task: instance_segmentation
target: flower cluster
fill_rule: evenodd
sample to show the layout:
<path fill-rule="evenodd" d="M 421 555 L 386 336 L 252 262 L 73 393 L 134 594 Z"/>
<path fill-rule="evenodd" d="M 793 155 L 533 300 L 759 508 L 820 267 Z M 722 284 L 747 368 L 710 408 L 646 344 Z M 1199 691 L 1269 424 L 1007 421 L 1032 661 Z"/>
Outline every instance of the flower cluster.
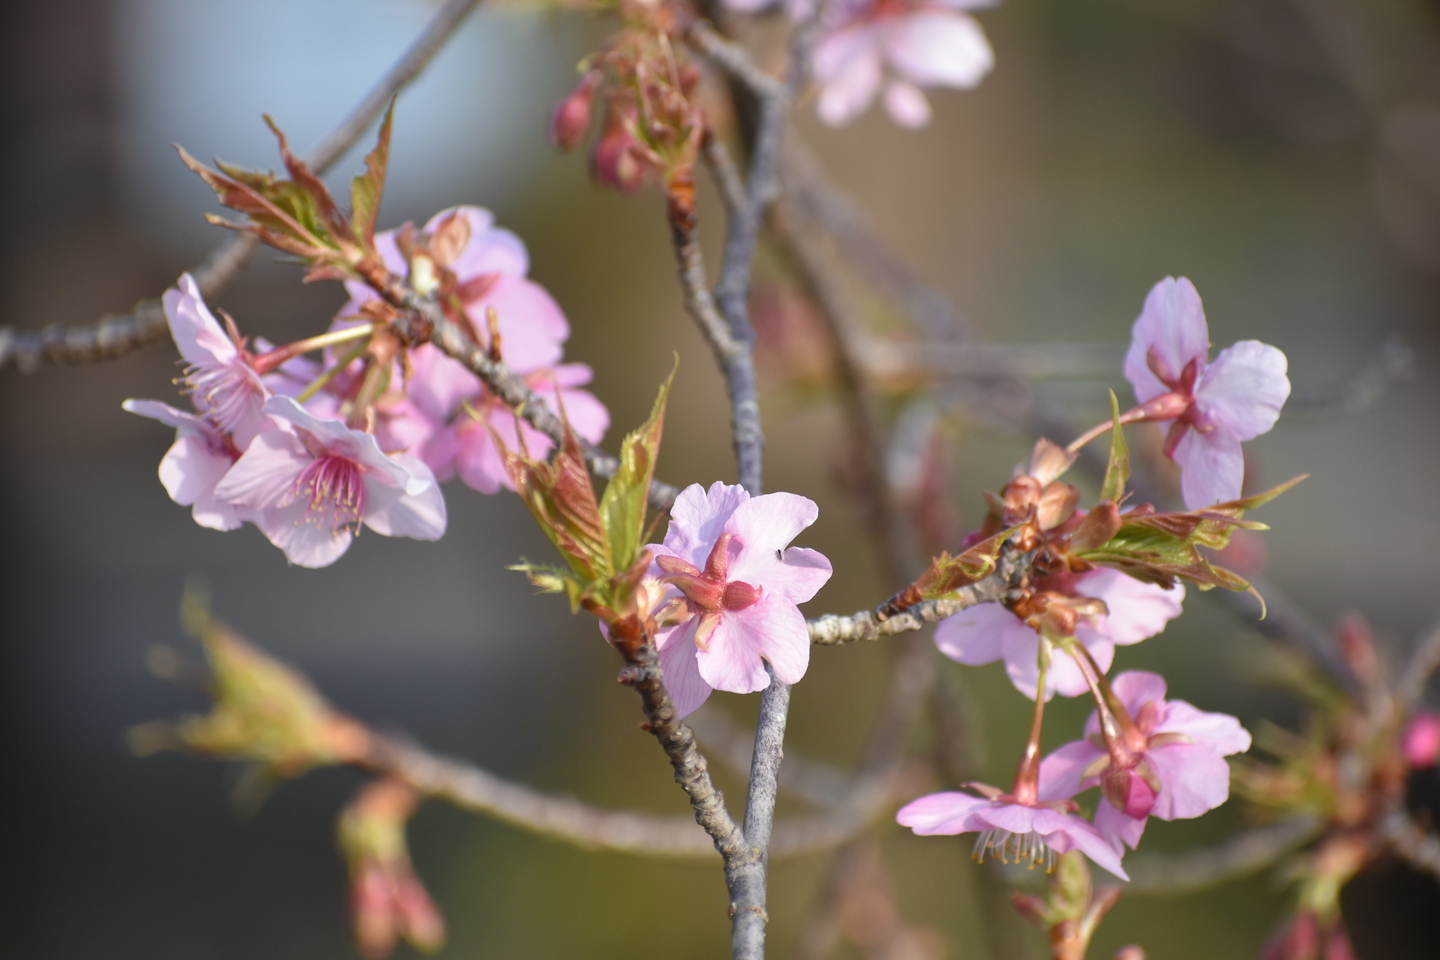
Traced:
<path fill-rule="evenodd" d="M 1150 816 L 1166 820 L 1197 817 L 1227 800 L 1231 780 L 1227 756 L 1248 751 L 1252 738 L 1232 716 L 1202 712 L 1184 701 L 1168 700 L 1166 680 L 1154 673 L 1129 671 L 1107 680 L 1117 645 L 1131 645 L 1157 634 L 1181 612 L 1185 579 L 1203 588 L 1248 586 L 1235 573 L 1216 566 L 1195 548 L 1222 549 L 1237 529 L 1258 527 L 1240 517 L 1283 489 L 1240 500 L 1243 465 L 1238 444 L 1271 428 L 1289 391 L 1283 352 L 1252 340 L 1237 344 L 1207 364 L 1209 345 L 1199 299 L 1189 281 L 1168 279 L 1153 288 L 1135 328 L 1126 368 L 1141 405 L 1122 415 L 1112 394 L 1112 419 L 1063 449 L 1043 439 L 998 496 L 991 496 L 986 525 L 970 537 L 967 546 L 1004 539 L 1033 556 L 1030 575 L 1000 603 L 972 606 L 938 625 L 936 644 L 950 658 L 973 666 L 1003 660 L 1012 684 L 1036 703 L 1031 735 L 1010 792 L 972 783 L 975 793 L 949 792 L 923 797 L 899 811 L 898 820 L 921 834 L 979 833 L 975 855 L 1053 865 L 1055 854 L 1078 849 L 1118 877 L 1125 848 L 1136 848 Z M 1165 453 L 1179 461 L 1188 513 L 1159 514 L 1147 504 L 1124 508 L 1129 459 L 1121 424 L 1158 421 L 1170 427 Z M 1092 695 L 1096 705 L 1083 737 L 1042 759 L 1039 740 L 1045 702 L 1055 695 Z M 1111 456 L 1099 504 L 1079 510 L 1079 489 L 1060 480 L 1086 442 L 1108 431 L 1112 438 Z M 1093 821 L 1079 817 L 1075 796 L 1097 786 L 1101 792 Z"/>
<path fill-rule="evenodd" d="M 367 322 L 380 304 L 375 294 L 357 281 L 348 283 L 350 297 L 329 333 L 275 348 L 259 340 L 253 353 L 229 317 L 222 329 L 188 274 L 164 298 L 165 315 L 187 370 L 180 382 L 194 409 L 183 411 L 157 401 L 126 400 L 125 409 L 175 427 L 178 437 L 160 464 L 160 479 L 175 502 L 191 506 L 197 524 L 224 531 L 252 522 L 298 566 L 323 567 L 340 558 L 362 526 L 384 535 L 436 540 L 446 531 L 446 506 L 438 483 L 457 475 L 470 486 L 488 494 L 510 484 L 497 443 L 543 455 L 552 446 L 549 438 L 518 422 L 513 411 L 493 398 L 474 375 L 429 344 L 405 349 L 378 323 Z M 493 226 L 489 211 L 463 206 L 440 214 L 418 231 L 411 227 L 374 236 L 384 267 L 425 295 L 439 296 L 466 320 L 469 336 L 497 357 L 503 356 L 544 401 L 564 410 L 577 434 L 597 442 L 608 427 L 608 412 L 583 386 L 592 375 L 585 365 L 559 363 L 568 328 L 563 312 L 543 288 L 526 278 L 528 258 L 521 240 Z M 325 351 L 325 366 L 302 357 L 315 349 Z"/>

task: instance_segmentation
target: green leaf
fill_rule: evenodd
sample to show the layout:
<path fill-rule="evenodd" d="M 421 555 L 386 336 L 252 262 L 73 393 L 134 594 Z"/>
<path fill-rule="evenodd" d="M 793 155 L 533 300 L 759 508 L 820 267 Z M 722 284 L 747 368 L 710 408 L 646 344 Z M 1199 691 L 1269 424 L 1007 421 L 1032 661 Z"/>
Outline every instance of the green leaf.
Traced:
<path fill-rule="evenodd" d="M 1121 423 L 1118 399 L 1112 389 L 1110 393 L 1110 403 L 1112 414 L 1111 450 L 1100 498 L 1119 503 L 1124 495 L 1126 483 L 1130 475 L 1130 458 Z"/>
<path fill-rule="evenodd" d="M 561 445 L 551 462 L 531 460 L 526 452 L 507 450 L 499 437 L 492 434 L 498 448 L 502 450 L 506 468 L 520 495 L 541 529 L 555 546 L 581 583 L 589 585 L 614 573 L 608 539 L 599 511 L 585 458 L 573 433 L 562 416 L 564 431 Z M 478 420 L 488 428 L 488 422 L 477 416 Z"/>
<path fill-rule="evenodd" d="M 599 505 L 600 517 L 607 533 L 615 571 L 627 570 L 633 563 L 643 543 L 649 489 L 653 476 L 663 431 L 665 408 L 678 366 L 678 355 L 670 375 L 660 389 L 648 420 L 625 438 L 621 448 L 619 468 L 606 487 Z"/>
<path fill-rule="evenodd" d="M 395 100 L 393 98 L 379 131 L 376 146 L 365 158 L 366 172 L 352 179 L 351 188 L 351 228 L 358 241 L 368 250 L 373 250 L 373 237 L 388 170 L 388 157 Z"/>
<path fill-rule="evenodd" d="M 995 568 L 999 554 L 1010 537 L 1024 525 L 1022 524 L 1001 531 L 975 544 L 957 556 L 944 552 L 933 558 L 929 567 L 916 581 L 889 600 L 881 610 L 886 615 L 892 615 L 923 601 L 943 597 L 988 576 Z"/>

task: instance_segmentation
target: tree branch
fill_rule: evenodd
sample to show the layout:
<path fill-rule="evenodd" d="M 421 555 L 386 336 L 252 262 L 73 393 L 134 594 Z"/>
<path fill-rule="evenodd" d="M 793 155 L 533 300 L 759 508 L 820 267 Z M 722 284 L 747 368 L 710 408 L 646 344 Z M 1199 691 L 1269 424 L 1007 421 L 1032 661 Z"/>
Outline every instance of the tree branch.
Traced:
<path fill-rule="evenodd" d="M 1440 625 L 1437 625 L 1416 644 L 1396 685 L 1395 696 L 1399 713 L 1403 718 L 1419 703 L 1432 676 L 1440 666 Z"/>
<path fill-rule="evenodd" d="M 139 302 L 129 314 L 103 317 L 97 324 L 83 327 L 52 326 L 40 331 L 24 331 L 9 327 L 0 328 L 0 372 L 9 364 L 27 374 L 44 365 L 81 364 L 119 357 L 167 338 L 168 326 L 160 300 L 148 300 Z M 396 94 L 419 74 L 480 0 L 447 0 L 408 49 L 367 96 L 335 130 L 307 157 L 307 165 L 320 174 L 341 158 L 381 114 Z M 254 236 L 238 232 L 217 245 L 203 261 L 190 271 L 205 298 L 217 297 L 239 275 L 259 245 Z"/>

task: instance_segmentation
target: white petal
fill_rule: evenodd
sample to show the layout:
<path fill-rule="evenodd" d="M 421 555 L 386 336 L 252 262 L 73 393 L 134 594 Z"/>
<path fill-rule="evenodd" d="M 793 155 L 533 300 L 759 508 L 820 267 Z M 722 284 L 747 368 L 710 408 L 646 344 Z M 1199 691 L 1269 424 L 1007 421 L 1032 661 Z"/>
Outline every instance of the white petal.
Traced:
<path fill-rule="evenodd" d="M 1240 441 L 1223 426 L 1217 426 L 1210 434 L 1202 434 L 1196 430 L 1188 430 L 1175 449 L 1174 458 L 1182 469 L 1181 484 L 1183 498 L 1190 511 L 1237 499 L 1241 496 L 1244 477 L 1244 460 Z"/>
<path fill-rule="evenodd" d="M 445 499 L 428 467 L 413 455 L 401 453 L 393 455 L 393 459 L 416 479 L 423 482 L 416 492 L 411 492 L 414 482 L 403 488 L 375 482 L 368 473 L 365 479 L 366 499 L 365 525 L 385 536 L 404 536 L 422 540 L 439 540 L 446 530 L 447 518 Z"/>
<path fill-rule="evenodd" d="M 1172 376 L 1178 378 L 1189 361 L 1198 360 L 1203 366 L 1209 351 L 1208 328 L 1199 294 L 1188 278 L 1166 278 L 1155 285 L 1147 296 L 1144 306 L 1132 329 L 1132 340 L 1124 365 L 1125 376 L 1135 388 L 1137 399 L 1141 404 L 1169 390 L 1148 367 L 1148 355 L 1153 352 Z"/>
<path fill-rule="evenodd" d="M 965 89 L 974 88 L 994 67 L 994 53 L 978 22 L 966 14 L 946 11 L 930 10 L 908 15 L 889 32 L 884 43 L 889 61 L 902 76 L 916 84 L 950 86 Z"/>
<path fill-rule="evenodd" d="M 884 101 L 887 111 L 893 120 L 902 127 L 913 129 L 923 128 L 929 124 L 932 118 L 932 112 L 930 104 L 924 93 L 915 85 L 900 81 L 892 81 L 885 86 Z"/>
<path fill-rule="evenodd" d="M 1241 441 L 1249 440 L 1269 431 L 1274 425 L 1291 390 L 1285 353 L 1272 346 L 1251 340 L 1238 342 L 1220 353 L 1198 379 L 1195 391 L 1197 406 Z"/>

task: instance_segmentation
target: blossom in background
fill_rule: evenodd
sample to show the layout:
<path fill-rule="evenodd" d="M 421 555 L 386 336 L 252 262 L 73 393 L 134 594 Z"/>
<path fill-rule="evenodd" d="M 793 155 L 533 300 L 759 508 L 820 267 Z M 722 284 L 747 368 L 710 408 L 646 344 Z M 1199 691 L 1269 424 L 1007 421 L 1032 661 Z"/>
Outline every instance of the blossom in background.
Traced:
<path fill-rule="evenodd" d="M 222 431 L 232 436 L 237 446 L 243 449 L 264 425 L 263 405 L 270 394 L 260 376 L 251 365 L 234 332 L 227 334 L 207 307 L 193 278 L 188 273 L 181 276 L 176 287 L 167 290 L 162 299 L 165 315 L 174 341 L 186 365 L 186 375 L 182 381 L 197 411 Z"/>
<path fill-rule="evenodd" d="M 430 469 L 416 457 L 402 453 L 386 456 L 372 434 L 354 430 L 339 421 L 320 419 L 289 397 L 272 397 L 264 408 L 278 428 L 260 433 L 215 489 L 215 497 L 249 510 L 257 526 L 295 564 L 307 567 L 325 567 L 344 553 L 362 523 L 382 535 L 436 540 L 446 531 L 446 507 Z"/>
<path fill-rule="evenodd" d="M 489 310 L 495 311 L 500 353 L 509 368 L 524 376 L 532 391 L 557 413 L 563 408 L 577 436 L 598 444 L 609 425 L 608 411 L 591 393 L 579 389 L 594 376 L 586 364 L 560 364 L 569 327 L 561 309 L 544 289 L 526 277 L 529 263 L 524 243 L 511 232 L 494 227 L 492 214 L 478 207 L 459 207 L 439 213 L 424 226 L 419 241 L 412 235 L 404 241 L 413 253 L 408 261 L 402 250 L 399 230 L 376 234 L 376 246 L 389 270 L 422 286 L 436 282 L 432 271 L 438 267 L 453 275 L 453 294 L 463 305 L 469 330 L 481 346 L 490 348 Z M 512 486 L 490 431 L 494 431 L 509 448 L 520 450 L 521 437 L 531 456 L 543 456 L 552 446 L 550 439 L 524 424 L 517 433 L 513 411 L 486 391 L 478 377 L 428 343 L 409 351 L 409 370 L 402 387 L 377 403 L 376 433 L 383 450 L 408 452 L 420 458 L 441 482 L 458 474 L 464 483 L 485 494 Z M 347 286 L 352 298 L 340 311 L 337 326 L 345 326 L 375 294 L 366 285 L 351 281 Z M 325 402 L 323 392 L 306 406 Z M 398 371 L 391 383 L 402 384 Z"/>
<path fill-rule="evenodd" d="M 1103 600 L 1110 613 L 1081 616 L 1074 635 L 1104 672 L 1113 661 L 1115 646 L 1135 644 L 1162 631 L 1167 622 L 1180 614 L 1184 595 L 1182 584 L 1168 590 L 1156 585 L 1144 583 L 1115 570 L 1101 568 L 1085 574 L 1047 578 L 1036 583 L 1041 590 L 1057 587 L 1067 595 Z M 934 640 L 942 653 L 965 665 L 981 665 L 1003 659 L 1011 682 L 1028 697 L 1036 697 L 1040 633 L 1001 604 L 988 603 L 972 606 L 938 624 Z M 1089 690 L 1082 673 L 1069 656 L 1056 653 L 1048 671 L 1045 694 L 1047 701 L 1056 691 L 1065 696 L 1078 696 Z"/>
<path fill-rule="evenodd" d="M 1115 676 L 1111 687 L 1132 718 L 1134 729 L 1124 749 L 1133 756 L 1130 770 L 1118 770 L 1101 738 L 1098 713 L 1092 713 L 1086 727 L 1086 738 L 1061 747 L 1042 761 L 1040 779 L 1042 797 L 1067 798 L 1098 783 L 1104 788 L 1095 816 L 1095 826 L 1113 842 L 1137 846 L 1149 815 L 1169 820 L 1197 817 L 1225 802 L 1229 795 L 1230 771 L 1224 756 L 1249 750 L 1251 737 L 1234 716 L 1200 711 L 1185 701 L 1165 700 L 1166 681 L 1156 673 L 1132 670 Z"/>
<path fill-rule="evenodd" d="M 786 546 L 816 519 L 819 510 L 813 501 L 790 493 L 774 493 L 753 498 L 741 487 L 717 482 L 707 491 L 696 483 L 682 491 L 671 510 L 671 520 L 663 544 L 655 546 L 651 574 L 675 590 L 670 623 L 657 634 L 656 643 L 668 690 L 681 717 L 700 707 L 713 689 L 739 693 L 755 692 L 770 685 L 763 657 L 779 680 L 790 685 L 801 680 L 808 666 L 810 643 L 808 629 L 797 604 L 810 600 L 831 575 L 831 562 L 814 550 Z"/>
<path fill-rule="evenodd" d="M 897 822 L 912 829 L 918 835 L 952 835 L 979 832 L 974 853 L 976 860 L 983 860 L 987 855 L 1004 863 L 1029 861 L 1033 865 L 1053 867 L 1053 855 L 1078 849 L 1101 867 L 1120 878 L 1129 880 L 1121 864 L 1121 849 L 1103 836 L 1094 825 L 1071 812 L 1075 806 L 1064 800 L 1041 801 L 1033 805 L 1022 804 L 992 788 L 985 788 L 993 797 L 976 796 L 959 792 L 943 792 L 921 797 L 902 808 L 896 815 Z"/>
<path fill-rule="evenodd" d="M 1195 510 L 1241 497 L 1245 466 L 1240 444 L 1271 430 L 1290 391 L 1285 354 L 1275 347 L 1252 340 L 1237 342 L 1209 361 L 1208 328 L 1199 294 L 1187 278 L 1161 280 L 1150 292 L 1134 327 L 1124 369 L 1141 405 L 1169 403 L 1176 415 L 1161 421 L 1170 424 L 1164 452 L 1182 467 L 1182 493 L 1188 509 Z"/>
<path fill-rule="evenodd" d="M 126 411 L 157 420 L 177 430 L 176 440 L 161 460 L 159 474 L 162 484 L 173 500 L 180 505 L 193 505 L 192 516 L 199 525 L 222 531 L 234 530 L 242 525 L 244 518 L 238 507 L 215 496 L 215 487 L 241 455 L 230 438 L 212 422 L 200 416 L 173 408 L 159 401 L 130 399 L 121 404 Z"/>
<path fill-rule="evenodd" d="M 899 125 L 912 128 L 924 127 L 931 120 L 931 108 L 922 88 L 940 86 L 968 89 L 975 87 L 994 66 L 994 53 L 979 23 L 965 11 L 993 5 L 994 0 L 842 0 L 836 7 L 814 51 L 814 75 L 821 88 L 816 109 L 822 121 L 833 126 L 845 125 L 866 110 L 882 89 L 886 110 Z"/>

